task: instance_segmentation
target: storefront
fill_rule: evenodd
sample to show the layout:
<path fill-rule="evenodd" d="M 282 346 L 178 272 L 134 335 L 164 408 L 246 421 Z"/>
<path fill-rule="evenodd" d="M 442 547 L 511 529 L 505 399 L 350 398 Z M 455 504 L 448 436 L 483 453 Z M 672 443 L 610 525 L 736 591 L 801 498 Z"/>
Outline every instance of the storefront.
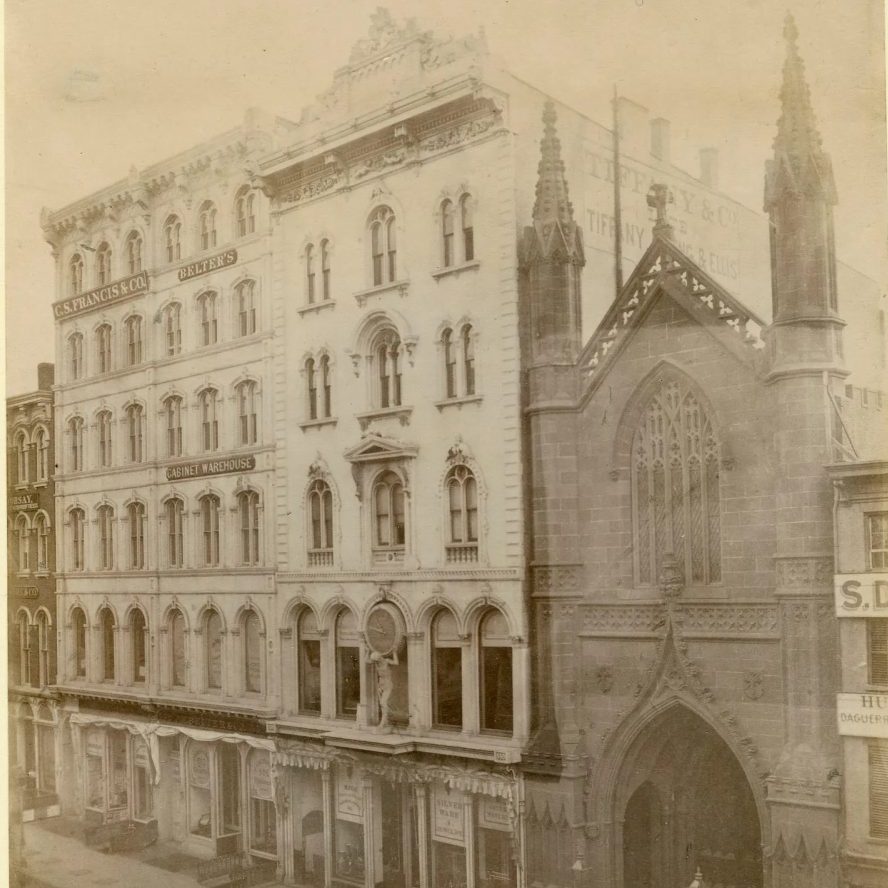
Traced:
<path fill-rule="evenodd" d="M 60 760 L 58 748 L 58 711 L 55 701 L 17 698 L 10 702 L 10 721 L 11 763 L 19 768 L 21 779 L 20 789 L 22 794 L 22 818 L 24 822 L 58 815 L 60 811 L 58 792 L 58 781 L 57 764 Z"/>

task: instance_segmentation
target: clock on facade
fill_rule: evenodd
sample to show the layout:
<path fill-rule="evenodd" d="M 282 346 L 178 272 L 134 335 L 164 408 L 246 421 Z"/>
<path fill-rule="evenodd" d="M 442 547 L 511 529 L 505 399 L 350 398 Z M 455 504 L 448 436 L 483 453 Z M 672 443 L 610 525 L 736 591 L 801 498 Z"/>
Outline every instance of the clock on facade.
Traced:
<path fill-rule="evenodd" d="M 396 607 L 388 603 L 383 603 L 376 606 L 371 612 L 368 618 L 366 636 L 369 648 L 382 656 L 389 656 L 400 648 L 404 635 L 404 629 L 403 620 L 400 613 Z"/>

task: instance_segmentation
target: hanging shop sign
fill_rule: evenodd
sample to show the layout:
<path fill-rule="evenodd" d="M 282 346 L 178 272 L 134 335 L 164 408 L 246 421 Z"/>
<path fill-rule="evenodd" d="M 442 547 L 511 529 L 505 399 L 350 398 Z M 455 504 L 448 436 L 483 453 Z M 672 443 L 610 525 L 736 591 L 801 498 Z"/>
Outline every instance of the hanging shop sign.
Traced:
<path fill-rule="evenodd" d="M 888 695 L 872 693 L 839 693 L 837 697 L 837 712 L 839 735 L 850 736 L 888 739 Z"/>
<path fill-rule="evenodd" d="M 256 459 L 254 455 L 218 459 L 205 460 L 168 466 L 166 470 L 166 479 L 172 481 L 190 478 L 200 478 L 216 475 L 234 473 L 254 470 L 256 466 Z"/>
<path fill-rule="evenodd" d="M 104 733 L 98 730 L 92 730 L 87 733 L 85 748 L 86 754 L 92 756 L 102 756 L 104 752 Z"/>
<path fill-rule="evenodd" d="M 485 797 L 481 798 L 479 809 L 479 825 L 483 828 L 505 831 L 510 831 L 511 827 L 507 803 L 504 799 Z"/>
<path fill-rule="evenodd" d="M 228 267 L 237 263 L 238 255 L 236 249 L 229 249 L 211 257 L 189 263 L 179 268 L 178 273 L 178 278 L 181 283 L 222 268 Z"/>
<path fill-rule="evenodd" d="M 888 573 L 864 573 L 862 574 L 835 574 L 835 608 L 837 617 L 888 617 Z"/>
<path fill-rule="evenodd" d="M 209 756 L 207 750 L 198 747 L 192 749 L 190 761 L 190 770 L 189 777 L 191 785 L 200 788 L 208 788 L 210 779 Z"/>
<path fill-rule="evenodd" d="M 149 768 L 150 766 L 150 760 L 148 747 L 144 741 L 140 740 L 135 742 L 134 747 L 134 763 L 136 767 Z"/>
<path fill-rule="evenodd" d="M 271 771 L 271 759 L 270 754 L 253 751 L 251 757 L 250 775 L 251 779 L 251 796 L 258 799 L 273 800 L 273 793 Z"/>
<path fill-rule="evenodd" d="M 149 287 L 149 278 L 147 272 L 140 272 L 136 274 L 72 297 L 53 303 L 53 311 L 56 320 L 74 317 L 93 310 L 123 301 L 147 292 Z"/>
<path fill-rule="evenodd" d="M 362 822 L 363 817 L 362 788 L 359 778 L 354 774 L 350 775 L 345 772 L 338 772 L 336 783 L 336 811 L 339 818 L 354 822 Z"/>
<path fill-rule="evenodd" d="M 9 504 L 14 511 L 27 511 L 39 509 L 39 503 L 35 494 L 24 494 L 22 495 L 14 495 L 9 498 Z"/>
<path fill-rule="evenodd" d="M 465 793 L 453 790 L 448 790 L 445 786 L 438 784 L 434 787 L 432 811 L 432 831 L 434 840 L 457 845 L 464 845 L 465 839 Z"/>

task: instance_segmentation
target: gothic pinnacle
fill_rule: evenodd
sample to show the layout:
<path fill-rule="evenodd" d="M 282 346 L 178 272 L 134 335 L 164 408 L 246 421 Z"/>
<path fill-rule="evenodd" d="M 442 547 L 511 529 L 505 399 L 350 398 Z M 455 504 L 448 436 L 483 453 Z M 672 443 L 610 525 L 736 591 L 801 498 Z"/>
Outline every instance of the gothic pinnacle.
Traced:
<path fill-rule="evenodd" d="M 541 155 L 538 167 L 538 179 L 536 187 L 536 198 L 533 210 L 533 218 L 535 222 L 556 222 L 567 224 L 573 222 L 573 209 L 569 199 L 564 165 L 561 155 L 561 145 L 555 128 L 556 114 L 554 103 L 548 100 L 544 107 L 543 116 L 544 132 L 540 147 Z"/>

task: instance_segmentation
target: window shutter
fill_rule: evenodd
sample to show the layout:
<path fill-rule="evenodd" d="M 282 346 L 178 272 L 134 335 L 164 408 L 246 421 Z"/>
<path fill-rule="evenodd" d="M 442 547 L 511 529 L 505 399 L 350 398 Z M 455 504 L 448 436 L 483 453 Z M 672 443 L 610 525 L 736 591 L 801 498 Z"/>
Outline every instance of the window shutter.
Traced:
<path fill-rule="evenodd" d="M 874 838 L 888 839 L 888 742 L 878 741 L 870 741 L 869 750 L 870 819 L 870 836 Z"/>
<path fill-rule="evenodd" d="M 888 619 L 868 619 L 869 677 L 870 683 L 877 685 L 888 685 Z"/>

